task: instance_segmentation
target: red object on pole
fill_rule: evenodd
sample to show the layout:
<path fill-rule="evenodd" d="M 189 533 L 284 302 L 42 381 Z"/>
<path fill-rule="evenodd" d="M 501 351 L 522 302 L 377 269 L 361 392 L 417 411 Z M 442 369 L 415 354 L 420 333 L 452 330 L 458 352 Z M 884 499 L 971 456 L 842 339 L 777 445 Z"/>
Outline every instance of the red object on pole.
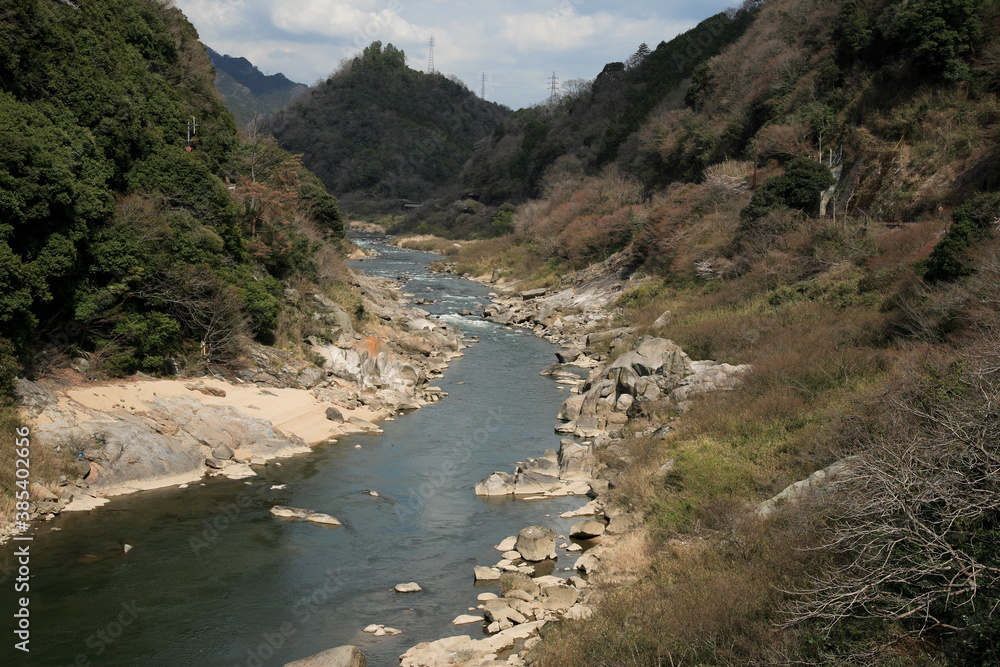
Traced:
<path fill-rule="evenodd" d="M 189 145 L 185 147 L 185 150 L 189 152 L 193 150 L 193 147 Z"/>

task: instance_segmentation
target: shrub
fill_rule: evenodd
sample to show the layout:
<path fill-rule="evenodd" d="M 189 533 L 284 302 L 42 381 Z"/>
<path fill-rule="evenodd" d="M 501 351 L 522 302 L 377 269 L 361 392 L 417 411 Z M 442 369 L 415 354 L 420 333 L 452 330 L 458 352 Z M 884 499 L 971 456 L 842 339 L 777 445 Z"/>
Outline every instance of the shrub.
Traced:
<path fill-rule="evenodd" d="M 771 178 L 754 193 L 749 204 L 740 212 L 741 222 L 745 225 L 752 224 L 771 211 L 784 207 L 811 212 L 818 205 L 821 192 L 835 183 L 832 173 L 825 165 L 809 158 L 799 157 L 789 162 L 783 175 Z"/>
<path fill-rule="evenodd" d="M 950 281 L 972 273 L 973 267 L 970 251 L 989 234 L 994 223 L 1000 215 L 1000 193 L 981 193 L 971 197 L 953 212 L 953 223 L 944 237 L 935 247 L 926 265 L 925 278 L 932 282 Z"/>

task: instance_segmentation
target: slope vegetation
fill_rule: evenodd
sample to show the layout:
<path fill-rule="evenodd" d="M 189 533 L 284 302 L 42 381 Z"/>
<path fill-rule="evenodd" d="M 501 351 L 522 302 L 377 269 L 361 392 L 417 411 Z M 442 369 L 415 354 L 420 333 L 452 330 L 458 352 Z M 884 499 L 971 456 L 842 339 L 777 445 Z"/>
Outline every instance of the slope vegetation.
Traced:
<path fill-rule="evenodd" d="M 390 208 L 396 208 L 400 199 L 422 200 L 453 180 L 472 152 L 474 143 L 491 132 L 507 113 L 502 107 L 479 99 L 463 85 L 440 74 L 427 74 L 407 68 L 403 51 L 376 41 L 324 82 L 311 89 L 273 119 L 270 128 L 285 149 L 303 155 L 303 161 L 348 206 L 356 208 L 366 201 L 386 202 Z"/>

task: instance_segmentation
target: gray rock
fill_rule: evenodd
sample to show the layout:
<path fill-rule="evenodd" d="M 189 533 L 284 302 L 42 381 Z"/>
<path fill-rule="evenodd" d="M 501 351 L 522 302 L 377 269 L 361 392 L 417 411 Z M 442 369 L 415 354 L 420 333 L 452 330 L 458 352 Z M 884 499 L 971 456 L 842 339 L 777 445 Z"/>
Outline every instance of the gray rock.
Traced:
<path fill-rule="evenodd" d="M 494 472 L 475 485 L 475 494 L 478 496 L 502 496 L 513 495 L 515 491 L 514 480 L 514 476 L 507 473 L 499 472 Z"/>
<path fill-rule="evenodd" d="M 661 328 L 667 326 L 670 322 L 672 318 L 672 314 L 670 310 L 666 310 L 655 320 L 652 326 L 655 328 Z"/>
<path fill-rule="evenodd" d="M 222 460 L 224 461 L 232 459 L 234 457 L 234 453 L 232 449 L 225 445 L 221 445 L 213 449 L 212 456 L 216 459 Z"/>
<path fill-rule="evenodd" d="M 547 492 L 556 490 L 562 486 L 560 479 L 556 476 L 539 472 L 526 471 L 517 475 L 514 484 L 514 495 L 530 495 L 543 494 Z"/>
<path fill-rule="evenodd" d="M 541 589 L 541 601 L 545 609 L 552 611 L 560 611 L 568 609 L 576 603 L 579 596 L 579 590 L 573 586 L 561 585 L 543 586 Z"/>
<path fill-rule="evenodd" d="M 564 480 L 572 480 L 589 479 L 593 476 L 595 461 L 591 447 L 586 447 L 570 439 L 562 439 L 558 456 L 559 464 L 559 477 Z"/>
<path fill-rule="evenodd" d="M 277 517 L 299 519 L 314 523 L 337 526 L 341 525 L 340 521 L 330 515 L 319 513 L 311 510 L 277 505 L 270 508 L 270 513 Z"/>
<path fill-rule="evenodd" d="M 602 535 L 606 529 L 605 524 L 592 520 L 585 520 L 572 525 L 569 533 L 570 537 L 581 539 L 588 539 Z"/>
<path fill-rule="evenodd" d="M 210 468 L 217 469 L 222 469 L 225 465 L 224 461 L 217 458 L 211 457 L 205 458 L 205 465 Z"/>
<path fill-rule="evenodd" d="M 582 352 L 578 349 L 572 348 L 574 349 L 565 349 L 555 352 L 558 361 L 563 364 L 570 363 L 577 360 L 581 356 Z"/>
<path fill-rule="evenodd" d="M 338 423 L 344 423 L 345 420 L 343 415 L 340 410 L 335 407 L 329 407 L 326 411 L 326 418 L 331 421 Z"/>
<path fill-rule="evenodd" d="M 357 646 L 348 645 L 327 650 L 309 657 L 298 660 L 290 663 L 286 663 L 284 667 L 366 667 L 367 663 L 365 657 Z"/>
<path fill-rule="evenodd" d="M 521 292 L 520 295 L 524 300 L 529 300 L 544 296 L 547 292 L 547 288 L 538 288 Z"/>
<path fill-rule="evenodd" d="M 406 593 L 419 592 L 423 589 L 415 582 L 410 582 L 406 583 L 397 584 L 394 588 L 395 592 L 400 593 Z"/>
<path fill-rule="evenodd" d="M 556 418 L 562 421 L 573 421 L 577 419 L 581 416 L 584 404 L 585 396 L 581 394 L 575 394 L 568 397 L 563 403 Z"/>
<path fill-rule="evenodd" d="M 542 561 L 555 556 L 555 534 L 550 528 L 535 525 L 521 530 L 518 534 L 515 547 L 524 560 L 534 562 Z"/>

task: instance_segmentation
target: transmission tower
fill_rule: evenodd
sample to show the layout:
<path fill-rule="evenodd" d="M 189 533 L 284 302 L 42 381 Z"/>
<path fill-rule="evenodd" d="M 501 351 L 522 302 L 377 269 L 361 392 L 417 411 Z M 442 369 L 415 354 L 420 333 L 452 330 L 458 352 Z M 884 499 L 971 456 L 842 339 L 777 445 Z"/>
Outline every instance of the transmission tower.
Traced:
<path fill-rule="evenodd" d="M 485 73 L 483 73 L 481 79 L 481 99 L 485 99 L 486 85 L 486 77 Z"/>
<path fill-rule="evenodd" d="M 428 72 L 430 74 L 435 73 L 434 56 L 435 37 L 432 34 L 429 40 Z"/>
<path fill-rule="evenodd" d="M 551 83 L 550 102 L 554 102 L 556 98 L 557 93 L 557 89 L 558 79 L 554 70 L 551 79 Z"/>

